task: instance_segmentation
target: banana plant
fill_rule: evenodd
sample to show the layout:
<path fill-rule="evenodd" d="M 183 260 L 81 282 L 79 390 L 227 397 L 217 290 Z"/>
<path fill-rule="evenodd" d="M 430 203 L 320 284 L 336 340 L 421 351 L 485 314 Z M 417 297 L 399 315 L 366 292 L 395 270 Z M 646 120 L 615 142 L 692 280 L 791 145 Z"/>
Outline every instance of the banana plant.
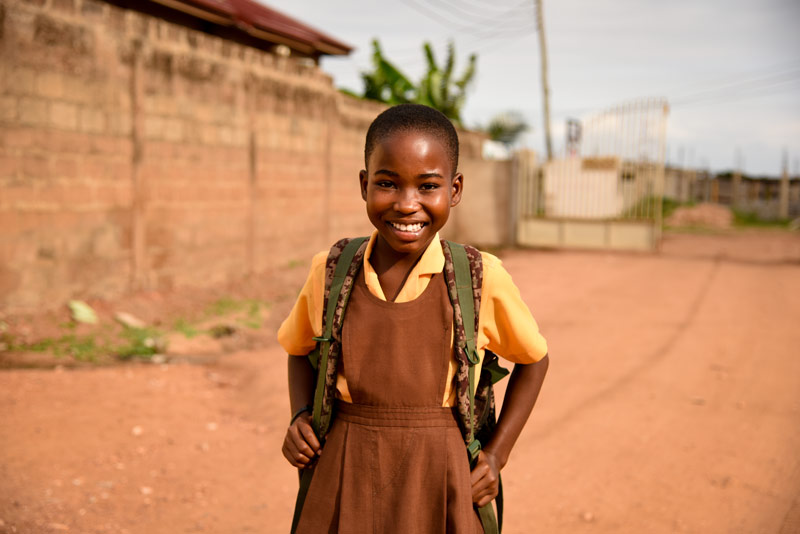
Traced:
<path fill-rule="evenodd" d="M 384 102 L 392 105 L 412 102 L 416 88 L 403 73 L 388 60 L 384 57 L 378 40 L 372 40 L 373 50 L 373 72 L 362 72 L 362 78 L 364 85 L 363 98 Z"/>
<path fill-rule="evenodd" d="M 375 100 L 389 104 L 413 103 L 424 104 L 439 110 L 460 127 L 462 123 L 460 114 L 465 102 L 467 86 L 473 81 L 476 70 L 477 55 L 473 54 L 469 57 L 468 64 L 460 78 L 454 80 L 455 52 L 453 43 L 449 42 L 446 60 L 440 68 L 437 62 L 430 42 L 424 42 L 423 49 L 427 64 L 427 72 L 416 86 L 393 64 L 384 57 L 379 42 L 373 39 L 373 71 L 362 72 L 362 80 L 364 84 L 363 98 Z"/>
<path fill-rule="evenodd" d="M 439 110 L 455 123 L 461 125 L 461 113 L 466 97 L 466 89 L 475 76 L 477 58 L 476 54 L 470 54 L 467 67 L 461 77 L 455 80 L 453 78 L 455 63 L 455 50 L 452 41 L 448 45 L 447 56 L 443 66 L 439 67 L 430 43 L 425 42 L 423 48 L 427 64 L 427 72 L 420 82 L 415 102 L 433 107 Z"/>

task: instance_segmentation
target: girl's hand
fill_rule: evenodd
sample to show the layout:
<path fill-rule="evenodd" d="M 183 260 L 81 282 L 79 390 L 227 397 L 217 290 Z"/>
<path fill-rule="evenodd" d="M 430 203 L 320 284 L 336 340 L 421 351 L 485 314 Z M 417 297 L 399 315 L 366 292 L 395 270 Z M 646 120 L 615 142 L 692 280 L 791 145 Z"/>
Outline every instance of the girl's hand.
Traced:
<path fill-rule="evenodd" d="M 499 479 L 500 465 L 498 460 L 492 453 L 481 450 L 478 457 L 477 462 L 471 473 L 472 496 L 473 502 L 479 507 L 484 506 L 497 496 L 499 489 Z"/>
<path fill-rule="evenodd" d="M 285 437 L 282 452 L 290 464 L 300 469 L 307 467 L 314 461 L 321 451 L 321 447 L 311 425 L 311 414 L 307 413 L 303 413 L 296 419 L 288 429 Z"/>

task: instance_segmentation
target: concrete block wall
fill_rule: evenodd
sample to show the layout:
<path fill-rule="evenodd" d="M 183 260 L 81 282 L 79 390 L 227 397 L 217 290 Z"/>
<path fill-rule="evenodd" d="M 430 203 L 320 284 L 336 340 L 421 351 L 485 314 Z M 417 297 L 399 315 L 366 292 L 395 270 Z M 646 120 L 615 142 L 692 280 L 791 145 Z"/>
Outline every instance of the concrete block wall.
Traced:
<path fill-rule="evenodd" d="M 108 298 L 143 289 L 167 289 L 223 283 L 281 268 L 306 259 L 341 236 L 362 235 L 370 231 L 358 189 L 358 172 L 363 166 L 363 141 L 368 124 L 385 106 L 346 97 L 334 89 L 330 78 L 318 69 L 97 0 L 0 0 L 0 312 L 34 311 L 60 305 L 70 298 Z M 462 161 L 481 156 L 471 136 Z"/>
<path fill-rule="evenodd" d="M 79 5 L 65 1 L 51 2 L 32 1 L 24 3 L 0 2 L 0 167 L 0 307 L 38 308 L 90 288 L 99 294 L 119 293 L 128 287 L 130 235 L 129 206 L 132 200 L 129 171 L 133 151 L 130 117 L 130 72 L 123 68 L 91 27 L 100 19 L 107 19 L 109 11 L 106 5 L 88 1 Z"/>
<path fill-rule="evenodd" d="M 443 232 L 443 236 L 454 241 L 467 243 L 477 246 L 489 246 L 494 247 L 514 244 L 512 217 L 512 193 L 513 167 L 512 161 L 498 160 L 491 161 L 465 157 L 460 164 L 460 170 L 464 176 L 464 190 L 461 203 L 451 211 L 451 217 Z M 466 136 L 462 132 L 461 139 Z"/>

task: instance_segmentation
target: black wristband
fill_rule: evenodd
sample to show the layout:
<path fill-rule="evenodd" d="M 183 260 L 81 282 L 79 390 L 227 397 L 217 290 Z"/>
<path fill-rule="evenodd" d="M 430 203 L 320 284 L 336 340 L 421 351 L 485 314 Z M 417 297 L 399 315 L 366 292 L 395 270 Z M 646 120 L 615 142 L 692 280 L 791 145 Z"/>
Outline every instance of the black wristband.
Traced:
<path fill-rule="evenodd" d="M 296 411 L 292 417 L 290 421 L 290 426 L 292 425 L 299 416 L 305 412 L 307 412 L 312 413 L 313 409 L 311 405 L 305 405 L 305 406 Z"/>

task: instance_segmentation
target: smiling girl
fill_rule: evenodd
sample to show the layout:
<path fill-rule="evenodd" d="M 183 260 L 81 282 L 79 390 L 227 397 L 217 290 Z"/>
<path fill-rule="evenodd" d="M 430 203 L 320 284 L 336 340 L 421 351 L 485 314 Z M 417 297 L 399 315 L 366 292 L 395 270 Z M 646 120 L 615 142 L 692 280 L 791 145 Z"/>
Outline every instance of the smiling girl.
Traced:
<path fill-rule="evenodd" d="M 483 280 L 477 336 L 479 358 L 489 349 L 515 364 L 496 429 L 471 469 L 454 408 L 456 401 L 455 375 L 458 366 L 453 351 L 453 312 L 444 275 L 445 255 L 438 234 L 462 196 L 464 178 L 458 171 L 458 137 L 447 117 L 428 107 L 408 104 L 387 109 L 370 125 L 365 144 L 365 169 L 359 173 L 360 188 L 369 220 L 375 228 L 369 240 L 346 310 L 341 336 L 341 356 L 336 376 L 336 404 L 334 421 L 327 436 L 317 436 L 312 428 L 311 413 L 315 375 L 305 356 L 314 349 L 322 332 L 327 250 L 313 257 L 311 272 L 291 313 L 278 330 L 278 340 L 289 354 L 290 402 L 293 416 L 284 441 L 283 454 L 294 467 L 314 470 L 296 533 L 483 533 L 476 510 L 497 496 L 500 474 L 536 400 L 548 366 L 547 344 L 509 275 L 496 257 L 482 252 Z"/>

